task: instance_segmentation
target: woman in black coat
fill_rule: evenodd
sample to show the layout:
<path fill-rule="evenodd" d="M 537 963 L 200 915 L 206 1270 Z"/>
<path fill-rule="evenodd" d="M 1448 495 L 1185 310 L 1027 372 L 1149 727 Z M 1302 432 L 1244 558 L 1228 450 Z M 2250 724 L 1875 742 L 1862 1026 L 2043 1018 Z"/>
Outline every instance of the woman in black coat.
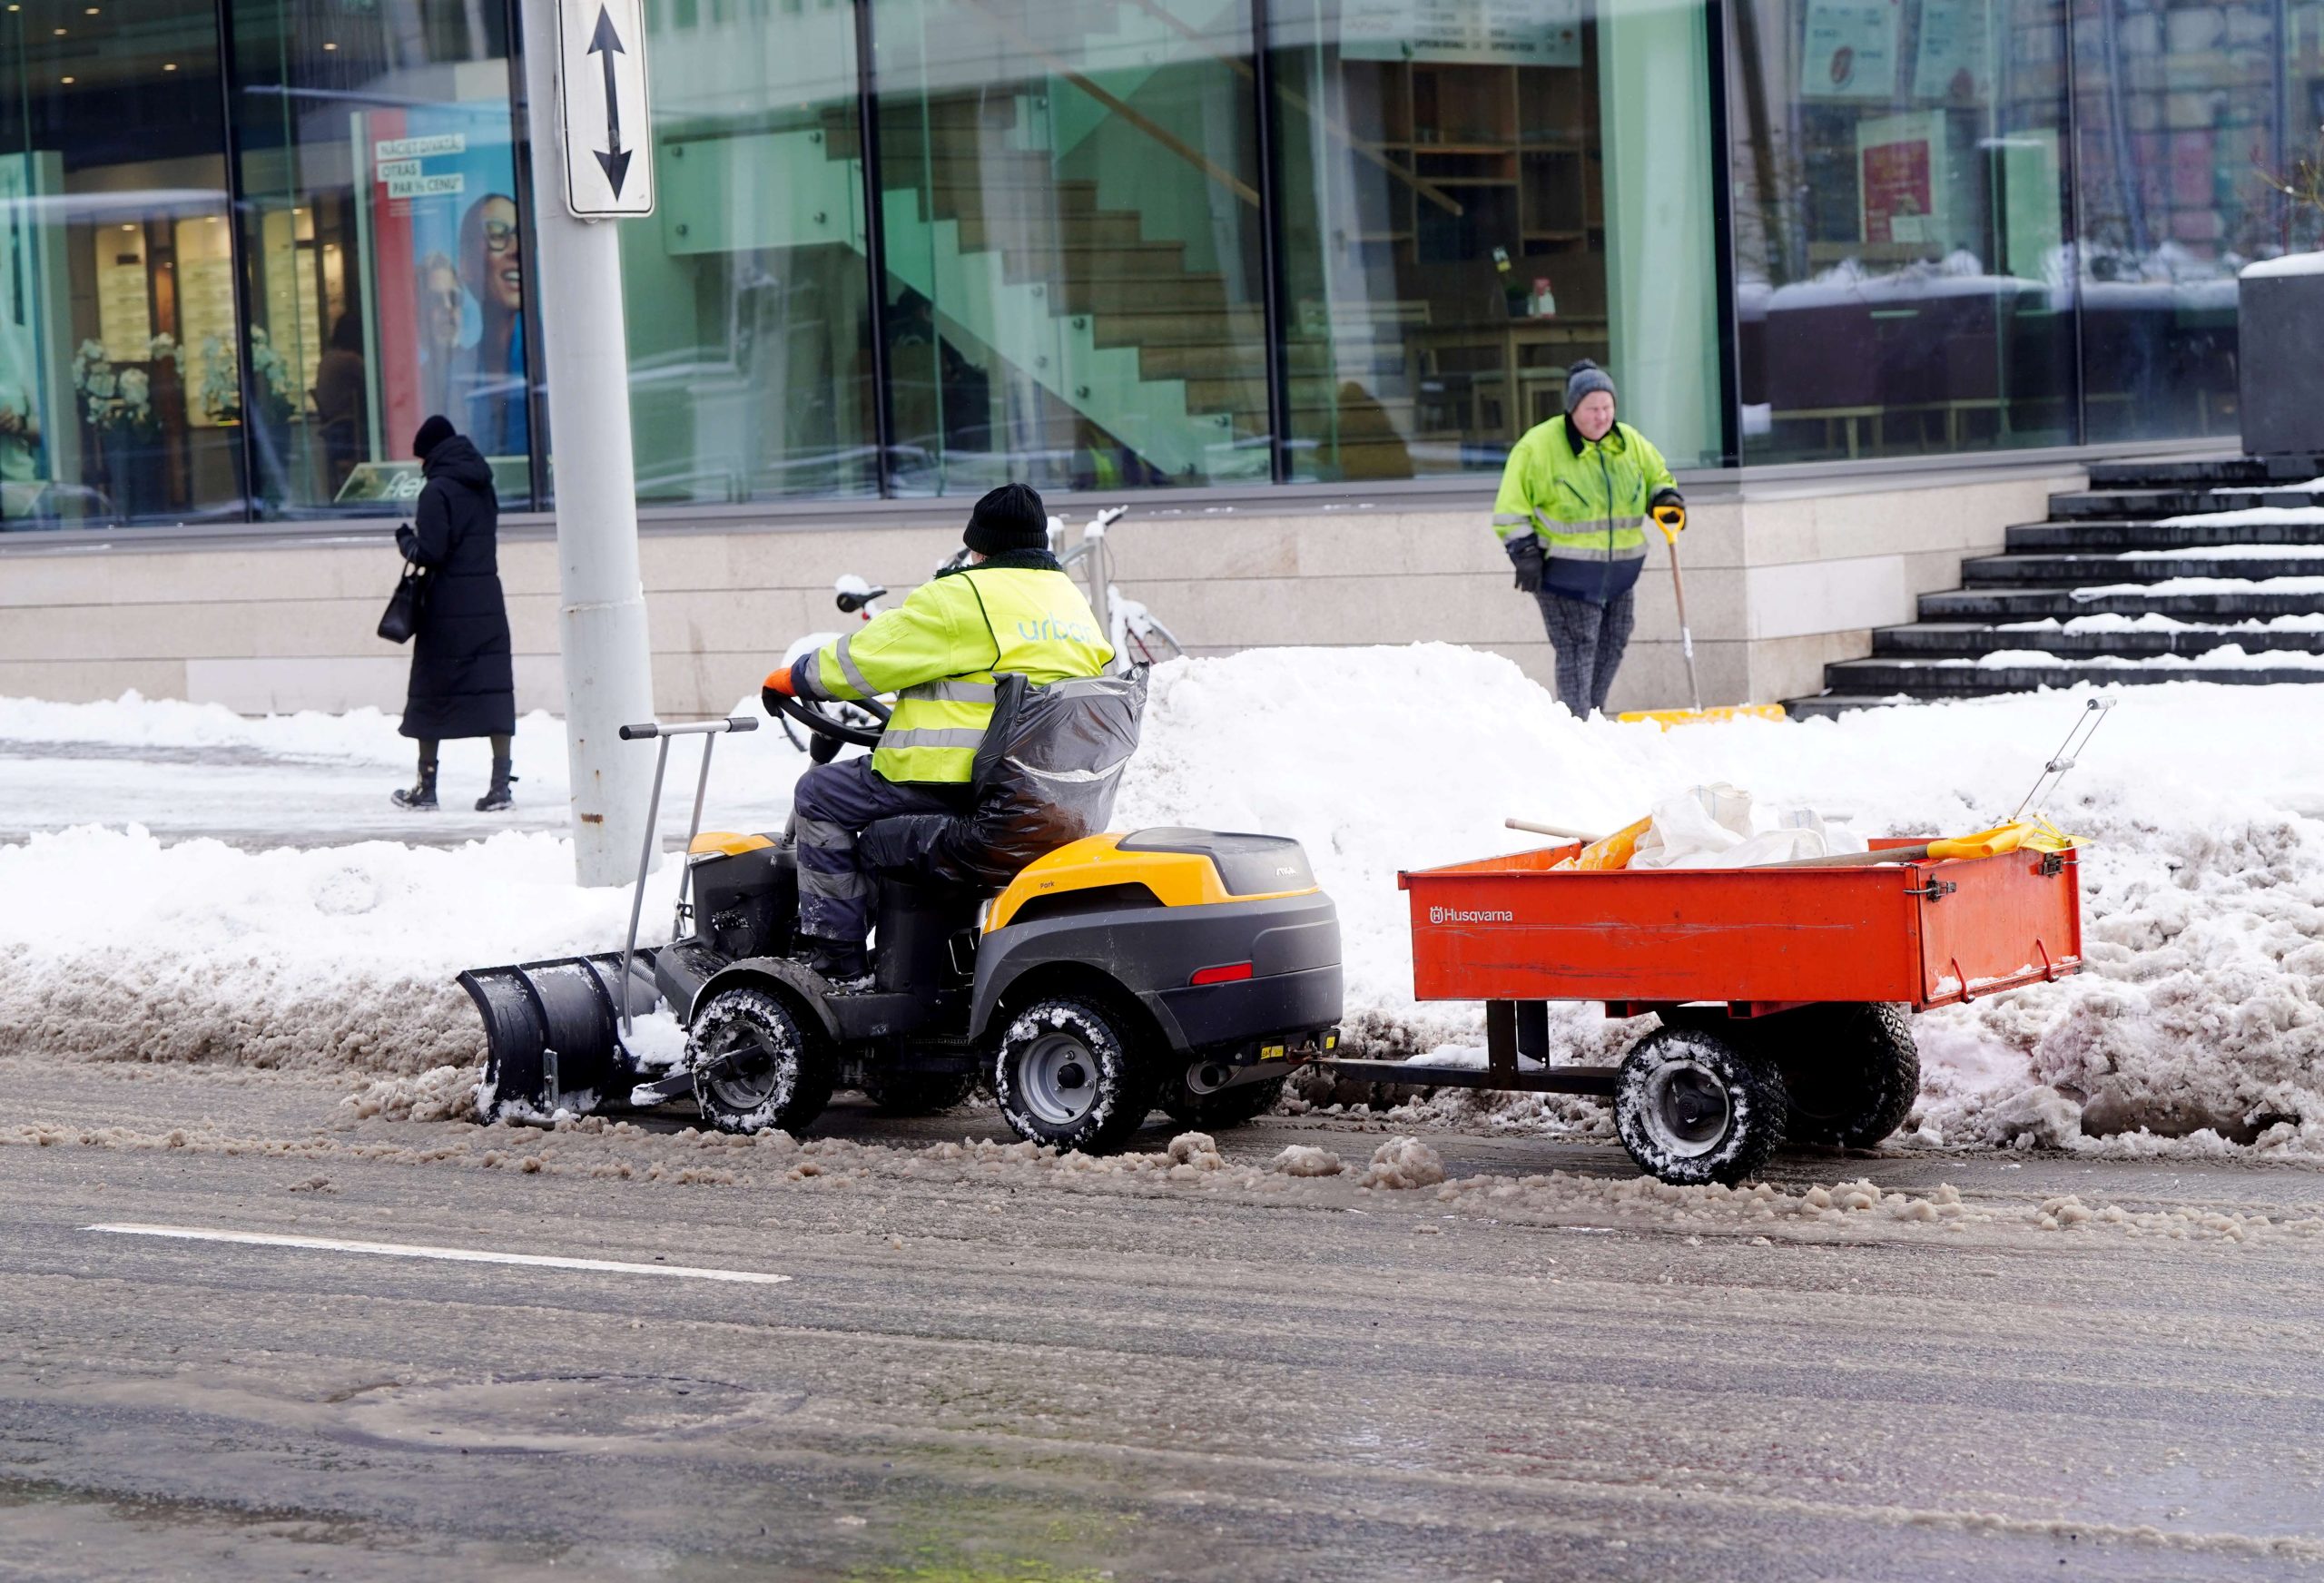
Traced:
<path fill-rule="evenodd" d="M 480 812 L 507 809 L 512 801 L 510 750 L 515 721 L 510 633 L 497 565 L 497 499 L 488 464 L 470 442 L 439 414 L 427 418 L 413 441 L 426 479 L 410 525 L 398 528 L 397 542 L 405 557 L 429 573 L 417 630 L 401 734 L 418 740 L 418 782 L 391 795 L 400 807 L 435 809 L 438 742 L 445 738 L 492 737 L 493 783 L 476 806 Z"/>

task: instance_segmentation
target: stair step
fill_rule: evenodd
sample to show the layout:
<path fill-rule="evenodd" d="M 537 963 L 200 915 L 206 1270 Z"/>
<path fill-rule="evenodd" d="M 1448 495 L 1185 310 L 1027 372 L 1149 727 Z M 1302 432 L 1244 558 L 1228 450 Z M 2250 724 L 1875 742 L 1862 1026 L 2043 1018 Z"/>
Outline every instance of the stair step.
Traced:
<path fill-rule="evenodd" d="M 1995 665 L 1889 659 L 1868 659 L 1837 663 L 1827 668 L 1827 680 L 1834 691 L 1861 693 L 1907 693 L 1918 697 L 1967 697 L 2067 686 L 2082 681 L 2144 684 L 2192 680 L 2234 684 L 2324 683 L 2324 664 L 2199 666 L 2183 661 L 2165 664 L 2132 661 L 2118 664 Z"/>
<path fill-rule="evenodd" d="M 2286 553 L 2270 553 L 2279 546 L 2219 546 L 2215 552 L 2198 555 L 2128 552 L 2116 555 L 2016 554 L 1975 558 L 1963 564 L 1963 586 L 1970 589 L 2044 585 L 2083 587 L 2128 583 L 2152 583 L 2188 577 L 2221 578 L 2255 581 L 2271 578 L 2324 575 L 2324 546 L 2302 555 L 2299 546 L 2280 546 Z"/>
<path fill-rule="evenodd" d="M 1206 352 L 1226 345 L 1264 354 L 1265 319 L 1262 310 L 1255 305 L 1233 306 L 1217 314 L 1195 319 L 1177 312 L 1143 310 L 1150 304 L 1127 310 L 1106 311 L 1096 316 L 1095 329 L 1099 345 L 1133 347 L 1145 351 L 1165 347 L 1191 349 Z"/>
<path fill-rule="evenodd" d="M 1177 243 L 1145 243 L 1086 249 L 1039 249 L 1005 246 L 992 250 L 1002 260 L 1004 278 L 1012 282 L 1040 280 L 1058 283 L 1096 279 L 1130 280 L 1220 280 L 1216 274 L 1187 270 L 1183 262 L 1183 245 Z"/>
<path fill-rule="evenodd" d="M 2324 546 L 2324 519 L 2312 523 L 2230 523 L 2211 522 L 2168 526 L 2160 522 L 2112 519 L 2011 526 L 2004 540 L 2010 552 L 2054 551 L 2088 552 L 2255 544 Z"/>
<path fill-rule="evenodd" d="M 1051 290 L 1053 310 L 1081 314 L 1103 314 L 1132 307 L 1222 315 L 1228 308 L 1225 282 L 1216 276 L 1182 276 L 1168 280 L 1083 280 L 1068 281 Z"/>
<path fill-rule="evenodd" d="M 1031 250 L 1065 246 L 1137 245 L 1145 241 L 1141 220 L 1135 213 L 1101 210 L 1075 213 L 1043 212 L 984 220 L 960 220 L 961 244 L 966 251 L 987 251 L 1012 247 Z"/>
<path fill-rule="evenodd" d="M 2206 509 L 2215 512 L 2241 512 L 2255 508 L 2312 509 L 2324 505 L 2324 487 L 2313 488 L 2276 486 L 2247 488 L 2217 487 L 2210 492 L 2211 504 Z"/>
<path fill-rule="evenodd" d="M 2088 470 L 2093 489 L 2141 489 L 2298 482 L 2324 475 L 2324 453 L 2313 456 L 2283 456 L 2259 457 L 2240 455 L 2171 461 L 2138 460 L 2094 463 Z"/>
<path fill-rule="evenodd" d="M 1875 631 L 1872 657 L 1890 659 L 1936 658 L 1975 658 L 1990 653 L 2014 650 L 2037 650 L 2067 657 L 2196 655 L 2232 644 L 2251 653 L 2264 650 L 2324 654 L 2324 627 L 2245 629 L 2230 624 L 2207 624 L 2140 629 L 2068 630 L 2064 625 L 2043 628 L 2007 627 L 1989 623 L 1933 622 Z"/>
<path fill-rule="evenodd" d="M 2179 488 L 2088 490 L 2053 494 L 2048 498 L 2052 519 L 2102 518 L 2150 518 L 2204 512 L 2216 508 L 2206 488 L 2182 487 Z"/>
<path fill-rule="evenodd" d="M 2216 622 L 2324 613 L 2324 577 L 2290 587 L 2161 593 L 2137 589 L 2079 599 L 2071 588 L 1973 589 L 1922 595 L 1918 601 L 1918 615 L 1925 621 L 1991 619 L 2004 621 L 2108 614 L 2137 615 L 2151 612 L 2182 620 Z"/>

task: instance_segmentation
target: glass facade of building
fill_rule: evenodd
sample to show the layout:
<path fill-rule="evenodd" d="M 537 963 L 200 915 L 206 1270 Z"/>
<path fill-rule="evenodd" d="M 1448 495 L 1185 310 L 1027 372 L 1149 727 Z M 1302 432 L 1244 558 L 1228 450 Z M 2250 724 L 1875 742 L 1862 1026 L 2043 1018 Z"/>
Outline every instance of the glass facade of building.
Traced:
<path fill-rule="evenodd" d="M 1679 467 L 1829 460 L 2235 434 L 2235 270 L 2243 261 L 2317 244 L 2316 216 L 2270 189 L 2324 123 L 2324 6 L 2265 0 L 646 0 L 659 211 L 621 225 L 640 497 L 649 506 L 975 494 L 1005 478 L 1089 491 L 1492 477 L 1516 437 L 1560 409 L 1567 369 L 1587 356 L 1616 374 L 1624 410 Z M 517 29 L 507 0 L 0 0 L 0 529 L 271 520 L 394 511 L 418 487 L 407 444 L 422 416 L 443 410 L 489 455 L 512 508 L 546 499 L 550 435 L 527 274 L 531 200 L 511 91 Z"/>

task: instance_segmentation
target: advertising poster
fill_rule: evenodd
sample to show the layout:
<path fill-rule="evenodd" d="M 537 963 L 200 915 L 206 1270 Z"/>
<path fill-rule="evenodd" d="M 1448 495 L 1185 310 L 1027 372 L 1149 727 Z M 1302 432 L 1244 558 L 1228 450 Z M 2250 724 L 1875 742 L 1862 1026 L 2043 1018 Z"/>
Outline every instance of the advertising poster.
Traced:
<path fill-rule="evenodd" d="M 367 300 L 375 306 L 371 410 L 381 415 L 384 454 L 400 458 L 423 419 L 441 412 L 507 475 L 511 460 L 520 478 L 529 452 L 523 306 L 527 289 L 507 108 L 499 103 L 473 106 L 451 104 L 359 113 L 352 118 L 366 184 Z M 349 485 L 377 487 L 376 468 L 359 468 Z"/>
<path fill-rule="evenodd" d="M 1898 0 L 1811 0 L 1807 10 L 1800 88 L 1805 98 L 1892 100 L 1897 79 Z"/>
<path fill-rule="evenodd" d="M 1934 111 L 1867 119 L 1856 128 L 1863 241 L 1943 249 L 1961 245 L 1974 200 L 1963 188 L 1965 173 L 1948 156 L 1946 111 Z"/>
<path fill-rule="evenodd" d="M 1948 100 L 1957 103 L 1979 103 L 1989 98 L 1993 74 L 1986 8 L 1981 0 L 1922 0 L 1913 90 L 1915 98 Z"/>

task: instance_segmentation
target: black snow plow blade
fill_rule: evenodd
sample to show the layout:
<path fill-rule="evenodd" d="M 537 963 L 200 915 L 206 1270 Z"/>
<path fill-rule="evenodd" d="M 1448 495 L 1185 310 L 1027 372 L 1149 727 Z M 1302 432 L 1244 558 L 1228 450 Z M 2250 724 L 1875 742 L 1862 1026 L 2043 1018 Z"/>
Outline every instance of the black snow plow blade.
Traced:
<path fill-rule="evenodd" d="M 652 1014 L 658 1003 L 653 982 L 653 953 L 638 949 L 625 974 L 619 951 L 464 971 L 456 979 L 470 994 L 484 1021 L 489 1050 L 479 1106 L 487 1117 L 547 1120 L 561 1109 L 579 1116 L 626 1099 L 636 1072 L 618 1037 L 625 991 L 632 1018 Z"/>

